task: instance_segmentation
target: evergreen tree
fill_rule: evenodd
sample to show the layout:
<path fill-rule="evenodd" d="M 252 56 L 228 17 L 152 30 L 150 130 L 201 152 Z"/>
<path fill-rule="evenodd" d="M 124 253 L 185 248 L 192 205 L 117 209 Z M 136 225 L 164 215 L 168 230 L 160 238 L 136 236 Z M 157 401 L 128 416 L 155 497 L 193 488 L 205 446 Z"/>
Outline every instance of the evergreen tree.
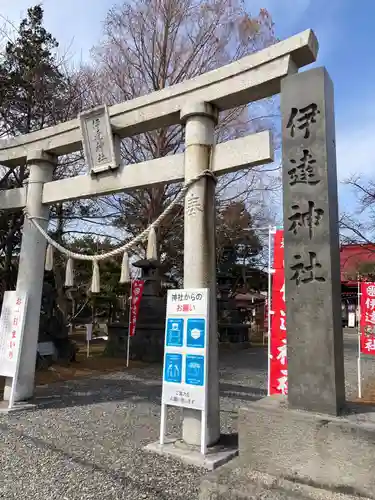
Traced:
<path fill-rule="evenodd" d="M 64 119 L 70 106 L 72 89 L 68 78 L 60 71 L 56 53 L 58 44 L 54 37 L 43 27 L 43 9 L 39 4 L 28 9 L 26 18 L 22 20 L 14 40 L 8 42 L 0 56 L 0 137 L 11 137 L 35 131 Z M 15 285 L 17 262 L 23 219 L 23 214 L 19 211 L 0 213 L 0 278 L 5 289 L 11 289 Z M 15 187 L 21 187 L 28 176 L 28 170 L 26 164 L 13 168 L 0 170 L 0 189 Z"/>
<path fill-rule="evenodd" d="M 40 4 L 28 9 L 26 18 L 22 20 L 16 39 L 8 42 L 0 62 L 0 76 L 1 80 L 0 93 L 2 124 L 7 134 L 12 135 L 25 134 L 55 123 L 62 108 L 63 102 L 66 95 L 67 85 L 66 79 L 59 69 L 59 65 L 55 52 L 59 42 L 43 27 L 43 10 Z"/>
<path fill-rule="evenodd" d="M 258 265 L 258 257 L 262 250 L 262 244 L 258 235 L 252 230 L 254 223 L 253 218 L 247 209 L 245 204 L 241 202 L 233 202 L 217 212 L 217 270 L 220 277 L 221 273 L 231 278 L 234 292 L 236 287 L 249 285 L 250 288 L 259 288 L 260 285 L 257 280 L 252 283 L 247 283 L 248 272 Z"/>

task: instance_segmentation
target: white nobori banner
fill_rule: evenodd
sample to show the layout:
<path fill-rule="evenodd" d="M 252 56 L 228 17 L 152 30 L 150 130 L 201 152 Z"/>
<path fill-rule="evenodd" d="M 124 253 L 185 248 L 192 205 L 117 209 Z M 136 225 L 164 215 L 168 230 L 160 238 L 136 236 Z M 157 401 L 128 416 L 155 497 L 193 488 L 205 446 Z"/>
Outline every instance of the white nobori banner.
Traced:
<path fill-rule="evenodd" d="M 14 390 L 18 376 L 20 358 L 25 322 L 27 303 L 27 297 L 26 293 L 20 293 L 16 291 L 6 291 L 4 294 L 2 309 L 0 319 L 0 376 L 9 377 L 13 379 L 11 393 L 9 401 L 9 407 L 13 407 L 14 394 Z"/>

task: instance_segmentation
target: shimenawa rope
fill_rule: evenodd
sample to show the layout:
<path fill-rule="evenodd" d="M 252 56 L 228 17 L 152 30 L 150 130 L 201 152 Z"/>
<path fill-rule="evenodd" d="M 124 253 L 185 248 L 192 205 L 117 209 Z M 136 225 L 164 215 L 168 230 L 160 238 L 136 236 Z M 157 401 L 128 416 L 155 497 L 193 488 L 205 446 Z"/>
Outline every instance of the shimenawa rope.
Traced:
<path fill-rule="evenodd" d="M 98 293 L 100 287 L 98 262 L 103 261 L 120 254 L 125 253 L 148 238 L 153 241 L 155 238 L 155 229 L 163 222 L 166 217 L 173 209 L 185 196 L 190 187 L 204 177 L 211 177 L 216 183 L 216 177 L 211 170 L 204 170 L 186 183 L 176 197 L 164 211 L 159 215 L 157 219 L 150 224 L 150 226 L 132 240 L 121 246 L 104 254 L 94 255 L 83 254 L 74 252 L 64 247 L 54 240 L 48 234 L 40 225 L 37 220 L 43 218 L 30 216 L 25 209 L 25 215 L 29 221 L 33 224 L 44 237 L 51 246 L 65 255 L 68 259 L 66 282 L 66 286 L 72 286 L 73 276 L 73 260 L 89 261 L 93 262 L 93 274 L 92 291 Z M 52 261 L 52 248 L 47 249 L 47 258 Z M 122 270 L 123 283 L 128 273 Z M 127 262 L 127 258 L 123 258 L 123 264 Z M 53 266 L 50 263 L 49 267 Z"/>

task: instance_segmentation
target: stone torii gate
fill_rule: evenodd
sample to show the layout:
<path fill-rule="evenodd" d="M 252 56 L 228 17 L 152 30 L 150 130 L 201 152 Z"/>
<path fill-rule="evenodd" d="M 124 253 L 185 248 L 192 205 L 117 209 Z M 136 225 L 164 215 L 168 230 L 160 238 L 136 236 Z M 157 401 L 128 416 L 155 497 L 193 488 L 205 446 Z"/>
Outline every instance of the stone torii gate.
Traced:
<path fill-rule="evenodd" d="M 75 152 L 82 147 L 81 120 L 77 119 L 19 137 L 0 141 L 0 164 L 11 167 L 27 163 L 30 169 L 30 176 L 26 187 L 0 192 L 0 210 L 25 208 L 30 216 L 39 219 L 39 224 L 46 230 L 48 225 L 49 205 L 70 200 L 110 194 L 163 183 L 186 182 L 209 168 L 216 175 L 273 161 L 272 136 L 266 131 L 217 145 L 214 149 L 214 129 L 220 112 L 280 93 L 281 81 L 288 75 L 297 73 L 298 69 L 316 60 L 318 45 L 314 33 L 308 30 L 228 65 L 171 87 L 108 108 L 107 125 L 119 139 L 176 124 L 186 124 L 185 153 L 131 165 L 94 170 L 82 176 L 52 181 L 53 168 L 59 155 Z M 212 301 L 210 305 L 209 360 L 208 386 L 209 390 L 207 445 L 215 444 L 220 434 L 217 331 L 216 326 L 216 299 L 214 185 L 212 179 L 205 177 L 189 188 L 185 205 L 184 288 L 209 288 Z M 25 218 L 20 256 L 17 289 L 27 292 L 29 297 L 25 331 L 22 347 L 19 376 L 15 392 L 15 401 L 26 400 L 33 396 L 37 342 L 46 245 L 46 241 L 29 219 Z M 183 439 L 187 444 L 200 445 L 200 411 L 183 409 Z M 5 399 L 9 398 L 11 383 L 7 380 L 5 390 Z M 186 210 L 191 200 L 199 210 Z"/>

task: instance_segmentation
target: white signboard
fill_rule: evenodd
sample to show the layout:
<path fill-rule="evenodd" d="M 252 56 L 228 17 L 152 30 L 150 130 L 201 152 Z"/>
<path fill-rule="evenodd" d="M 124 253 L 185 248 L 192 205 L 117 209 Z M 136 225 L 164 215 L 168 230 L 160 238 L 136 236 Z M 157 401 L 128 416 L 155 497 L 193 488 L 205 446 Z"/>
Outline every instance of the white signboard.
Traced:
<path fill-rule="evenodd" d="M 5 291 L 0 319 L 0 375 L 7 377 L 11 377 L 15 378 L 17 373 L 25 320 L 26 310 L 26 294 L 21 294 L 14 291 Z"/>
<path fill-rule="evenodd" d="M 207 376 L 208 372 L 209 298 L 209 289 L 181 289 L 168 291 L 165 336 L 165 346 L 163 370 L 162 400 L 161 415 L 160 442 L 163 446 L 166 426 L 166 410 L 168 405 L 194 409 L 202 412 L 201 421 L 201 453 L 206 454 L 207 412 Z"/>
<path fill-rule="evenodd" d="M 206 389 L 208 318 L 208 289 L 187 289 L 185 290 L 168 290 L 165 338 L 165 346 L 163 375 L 162 404 L 190 408 L 205 411 Z"/>
<path fill-rule="evenodd" d="M 15 291 L 6 291 L 4 294 L 2 309 L 0 319 L 0 375 L 13 378 L 11 392 L 9 400 L 9 408 L 13 407 L 15 386 L 17 382 L 22 344 L 25 322 L 27 302 L 27 295 L 24 293 L 19 293 Z"/>

